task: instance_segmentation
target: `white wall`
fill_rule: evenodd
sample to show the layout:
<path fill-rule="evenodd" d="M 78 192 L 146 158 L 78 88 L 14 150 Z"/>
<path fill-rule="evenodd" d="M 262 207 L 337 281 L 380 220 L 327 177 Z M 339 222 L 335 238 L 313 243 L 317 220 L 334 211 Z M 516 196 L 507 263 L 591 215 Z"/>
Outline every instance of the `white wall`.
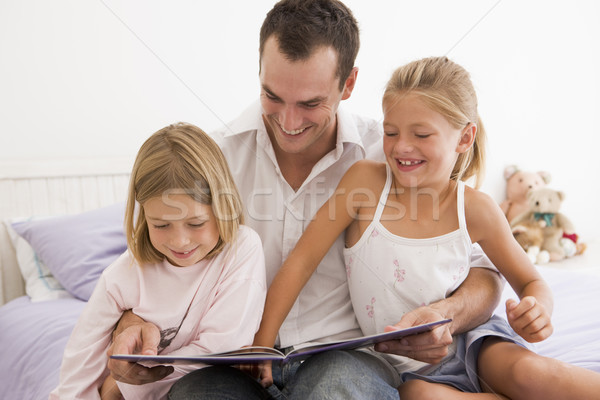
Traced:
<path fill-rule="evenodd" d="M 258 30 L 266 12 L 271 8 L 273 0 L 248 1 L 64 0 L 1 0 L 0 5 L 0 160 L 6 160 L 117 156 L 133 156 L 145 138 L 158 129 L 175 121 L 188 121 L 210 131 L 233 118 L 258 95 Z M 563 208 L 583 237 L 600 236 L 597 200 L 600 196 L 597 174 L 600 169 L 598 116 L 600 107 L 600 3 L 594 0 L 554 1 L 465 0 L 453 1 L 345 0 L 360 23 L 362 44 L 357 63 L 360 69 L 357 88 L 345 105 L 358 112 L 380 118 L 380 96 L 389 74 L 396 67 L 415 58 L 433 55 L 447 55 L 470 70 L 479 94 L 481 114 L 489 135 L 488 175 L 483 189 L 500 201 L 504 195 L 503 167 L 515 163 L 528 170 L 548 170 L 553 176 L 552 186 L 565 191 L 568 196 Z"/>

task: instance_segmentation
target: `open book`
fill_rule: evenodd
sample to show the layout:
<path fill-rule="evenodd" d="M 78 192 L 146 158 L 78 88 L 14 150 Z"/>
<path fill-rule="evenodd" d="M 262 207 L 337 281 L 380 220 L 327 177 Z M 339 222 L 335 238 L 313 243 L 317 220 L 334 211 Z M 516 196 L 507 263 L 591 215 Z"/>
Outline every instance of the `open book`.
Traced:
<path fill-rule="evenodd" d="M 449 323 L 451 319 L 446 319 L 403 329 L 367 336 L 337 341 L 315 344 L 293 350 L 286 354 L 274 348 L 255 346 L 248 347 L 221 353 L 204 354 L 191 356 L 163 355 L 134 355 L 120 354 L 112 355 L 111 358 L 132 362 L 140 362 L 144 364 L 180 364 L 201 363 L 214 365 L 223 364 L 240 364 L 257 363 L 270 360 L 274 361 L 287 362 L 306 358 L 311 355 L 330 350 L 347 350 L 367 347 L 385 341 L 399 339 L 404 337 L 429 331 L 438 326 Z"/>

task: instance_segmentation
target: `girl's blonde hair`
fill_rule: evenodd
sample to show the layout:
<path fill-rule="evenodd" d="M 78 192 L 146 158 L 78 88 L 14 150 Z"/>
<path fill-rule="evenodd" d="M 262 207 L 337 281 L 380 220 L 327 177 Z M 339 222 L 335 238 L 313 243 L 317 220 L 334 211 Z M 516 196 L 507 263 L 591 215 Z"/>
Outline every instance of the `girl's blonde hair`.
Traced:
<path fill-rule="evenodd" d="M 177 123 L 161 129 L 148 138 L 138 152 L 131 175 L 125 217 L 125 225 L 128 247 L 137 261 L 141 263 L 159 262 L 164 259 L 164 255 L 154 248 L 151 243 L 143 206 L 145 202 L 152 198 L 178 192 L 181 188 L 196 201 L 211 206 L 216 220 L 220 238 L 216 246 L 206 256 L 211 257 L 219 253 L 227 243 L 232 242 L 243 220 L 243 211 L 240 197 L 223 154 L 217 144 L 203 131 L 194 125 L 183 123 Z M 136 203 L 140 204 L 136 215 Z"/>
<path fill-rule="evenodd" d="M 477 110 L 477 96 L 468 72 L 464 68 L 445 57 L 431 57 L 411 62 L 395 70 L 386 87 L 383 98 L 383 103 L 397 101 L 399 97 L 412 93 L 420 95 L 423 101 L 432 109 L 441 114 L 457 129 L 463 129 L 470 123 L 476 124 L 477 130 L 473 146 L 466 152 L 459 155 L 451 175 L 452 180 L 466 180 L 475 176 L 475 187 L 479 188 L 483 180 L 486 134 Z"/>

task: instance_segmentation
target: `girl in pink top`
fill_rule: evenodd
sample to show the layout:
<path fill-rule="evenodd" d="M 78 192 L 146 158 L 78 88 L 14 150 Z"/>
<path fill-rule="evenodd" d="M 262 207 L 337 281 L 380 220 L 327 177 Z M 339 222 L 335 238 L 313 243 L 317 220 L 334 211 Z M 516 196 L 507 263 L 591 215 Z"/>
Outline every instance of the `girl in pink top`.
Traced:
<path fill-rule="evenodd" d="M 261 241 L 254 231 L 243 225 L 242 204 L 222 152 L 211 138 L 195 126 L 179 123 L 162 129 L 151 136 L 140 148 L 132 172 L 125 221 L 128 250 L 104 271 L 67 344 L 60 372 L 60 385 L 50 394 L 50 399 L 165 399 L 170 387 L 178 378 L 203 365 L 176 365 L 173 372 L 163 380 L 143 385 L 130 385 L 112 380 L 107 369 L 107 353 L 113 330 L 124 311 L 129 310 L 160 328 L 161 340 L 157 350 L 160 354 L 193 355 L 231 350 L 250 344 L 259 325 L 266 292 L 264 259 Z"/>

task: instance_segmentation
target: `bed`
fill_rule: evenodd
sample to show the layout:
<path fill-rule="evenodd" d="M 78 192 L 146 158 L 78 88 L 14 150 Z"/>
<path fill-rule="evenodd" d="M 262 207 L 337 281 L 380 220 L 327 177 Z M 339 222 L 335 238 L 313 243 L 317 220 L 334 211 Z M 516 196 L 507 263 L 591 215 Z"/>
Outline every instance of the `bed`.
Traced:
<path fill-rule="evenodd" d="M 123 213 L 131 159 L 105 160 L 70 160 L 66 161 L 5 163 L 0 165 L 0 358 L 0 385 L 7 399 L 45 400 L 58 381 L 58 373 L 64 347 L 72 329 L 101 271 L 126 248 L 122 226 Z M 582 255 L 538 267 L 555 293 L 554 333 L 550 339 L 536 345 L 538 353 L 600 372 L 600 303 L 596 298 L 600 285 L 600 237 L 587 240 L 588 250 Z M 514 294 L 507 284 L 496 313 L 503 314 L 503 301 Z"/>

